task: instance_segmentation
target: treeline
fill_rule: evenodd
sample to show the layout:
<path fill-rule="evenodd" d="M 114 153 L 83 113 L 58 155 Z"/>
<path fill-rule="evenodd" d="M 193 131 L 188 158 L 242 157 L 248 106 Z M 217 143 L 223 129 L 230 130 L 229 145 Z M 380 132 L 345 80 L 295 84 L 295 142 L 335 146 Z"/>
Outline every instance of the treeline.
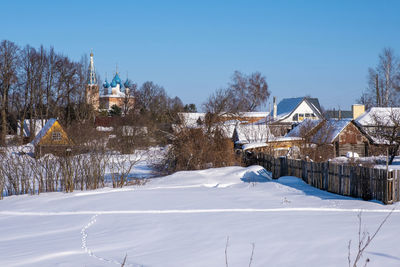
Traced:
<path fill-rule="evenodd" d="M 53 47 L 47 48 L 42 46 L 35 48 L 29 45 L 22 47 L 8 40 L 3 40 L 0 44 L 0 60 L 1 126 L 0 145 L 5 145 L 5 136 L 11 129 L 15 130 L 17 126 L 16 121 L 30 118 L 43 119 L 54 117 L 59 118 L 68 124 L 77 119 L 82 120 L 87 117 L 90 111 L 84 100 L 85 95 L 85 83 L 87 79 L 87 71 L 85 58 L 78 62 L 72 60 L 68 57 L 55 51 Z"/>
<path fill-rule="evenodd" d="M 75 61 L 64 55 L 55 51 L 53 47 L 47 48 L 41 46 L 37 48 L 28 45 L 21 47 L 11 41 L 3 40 L 0 45 L 0 146 L 4 146 L 7 133 L 14 134 L 17 130 L 17 121 L 22 121 L 26 119 L 41 119 L 58 118 L 66 128 L 78 123 L 94 122 L 94 117 L 103 115 L 107 116 L 111 115 L 115 116 L 128 115 L 123 109 L 116 107 L 110 112 L 97 113 L 90 105 L 86 104 L 85 93 L 88 77 L 88 57 L 83 55 L 79 61 Z M 192 104 L 184 105 L 178 97 L 169 97 L 163 87 L 147 80 L 140 88 L 134 83 L 133 90 L 129 93 L 135 96 L 135 105 L 131 112 L 136 122 L 138 121 L 137 115 L 141 116 L 139 123 L 143 124 L 146 120 L 153 125 L 158 125 L 172 122 L 177 120 L 177 112 L 185 111 L 196 112 L 196 106 Z M 34 125 L 30 124 L 32 133 Z M 24 131 L 20 131 L 21 138 Z M 98 85 L 102 91 L 101 84 Z"/>

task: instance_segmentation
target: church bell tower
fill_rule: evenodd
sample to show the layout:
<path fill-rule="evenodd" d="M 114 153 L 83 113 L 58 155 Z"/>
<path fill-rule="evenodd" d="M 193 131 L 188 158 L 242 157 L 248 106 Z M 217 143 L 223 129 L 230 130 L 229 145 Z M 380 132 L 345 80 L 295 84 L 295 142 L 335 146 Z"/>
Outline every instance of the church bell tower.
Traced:
<path fill-rule="evenodd" d="M 99 106 L 99 87 L 97 82 L 94 64 L 93 57 L 93 53 L 91 50 L 90 57 L 90 64 L 88 70 L 88 79 L 86 87 L 85 95 L 86 103 L 90 105 L 92 105 L 94 110 L 98 110 Z"/>

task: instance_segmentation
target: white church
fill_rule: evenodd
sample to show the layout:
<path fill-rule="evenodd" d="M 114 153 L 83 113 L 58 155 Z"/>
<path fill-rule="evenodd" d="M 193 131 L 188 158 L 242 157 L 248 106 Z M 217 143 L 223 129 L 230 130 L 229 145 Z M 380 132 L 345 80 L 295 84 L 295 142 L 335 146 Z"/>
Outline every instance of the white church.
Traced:
<path fill-rule="evenodd" d="M 116 72 L 113 79 L 109 84 L 106 78 L 103 84 L 103 92 L 104 93 L 100 94 L 94 64 L 93 56 L 93 52 L 91 52 L 90 57 L 90 62 L 88 72 L 88 80 L 86 88 L 86 103 L 92 105 L 95 110 L 110 110 L 113 105 L 117 106 L 124 110 L 128 110 L 133 108 L 134 104 L 134 96 L 131 95 L 130 88 L 133 86 L 127 78 L 123 84 L 120 78 L 117 71 Z"/>

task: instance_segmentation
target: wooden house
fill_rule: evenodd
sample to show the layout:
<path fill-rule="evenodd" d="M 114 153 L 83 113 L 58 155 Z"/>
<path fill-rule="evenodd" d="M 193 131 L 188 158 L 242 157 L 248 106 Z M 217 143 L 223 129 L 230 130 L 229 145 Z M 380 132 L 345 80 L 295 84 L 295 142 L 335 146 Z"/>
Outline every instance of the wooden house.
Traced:
<path fill-rule="evenodd" d="M 304 120 L 319 120 L 323 119 L 322 113 L 318 98 L 303 97 L 293 98 L 286 98 L 281 100 L 277 106 L 276 102 L 276 98 L 274 96 L 273 112 L 268 118 L 268 123 L 270 126 L 272 133 L 276 136 L 282 136 L 292 129 L 294 124 L 295 125 L 300 123 Z"/>
<path fill-rule="evenodd" d="M 371 135 L 374 136 L 383 130 L 389 131 L 390 132 L 394 130 L 398 127 L 400 120 L 400 108 L 396 107 L 372 107 L 361 115 L 355 120 L 363 129 Z"/>
<path fill-rule="evenodd" d="M 289 137 L 300 137 L 304 139 L 305 143 L 309 144 L 313 144 L 317 146 L 316 150 L 319 147 L 325 146 L 325 148 L 330 147 L 329 151 L 325 151 L 325 153 L 329 153 L 331 158 L 332 157 L 346 156 L 348 152 L 356 152 L 360 157 L 369 156 L 369 145 L 374 142 L 369 135 L 353 120 L 349 119 L 335 120 L 337 119 L 332 119 L 328 120 L 321 120 L 311 123 L 309 121 L 305 121 L 297 126 L 290 132 L 286 135 Z"/>
<path fill-rule="evenodd" d="M 74 145 L 73 141 L 69 138 L 67 134 L 63 128 L 57 120 L 58 119 L 49 119 L 44 126 L 36 136 L 32 143 L 35 149 L 35 156 L 40 157 L 45 154 L 49 153 L 57 155 L 67 155 L 71 153 L 72 148 Z"/>

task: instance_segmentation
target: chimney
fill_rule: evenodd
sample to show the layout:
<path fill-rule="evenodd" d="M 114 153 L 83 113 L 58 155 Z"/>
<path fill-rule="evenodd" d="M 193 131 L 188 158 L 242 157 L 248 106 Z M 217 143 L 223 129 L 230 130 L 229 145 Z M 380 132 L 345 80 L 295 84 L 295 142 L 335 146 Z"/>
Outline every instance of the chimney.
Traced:
<path fill-rule="evenodd" d="M 277 109 L 276 98 L 274 95 L 273 100 L 273 119 L 275 120 L 277 116 Z"/>
<path fill-rule="evenodd" d="M 365 112 L 365 105 L 359 104 L 353 104 L 352 107 L 353 120 L 358 118 L 359 116 Z"/>

